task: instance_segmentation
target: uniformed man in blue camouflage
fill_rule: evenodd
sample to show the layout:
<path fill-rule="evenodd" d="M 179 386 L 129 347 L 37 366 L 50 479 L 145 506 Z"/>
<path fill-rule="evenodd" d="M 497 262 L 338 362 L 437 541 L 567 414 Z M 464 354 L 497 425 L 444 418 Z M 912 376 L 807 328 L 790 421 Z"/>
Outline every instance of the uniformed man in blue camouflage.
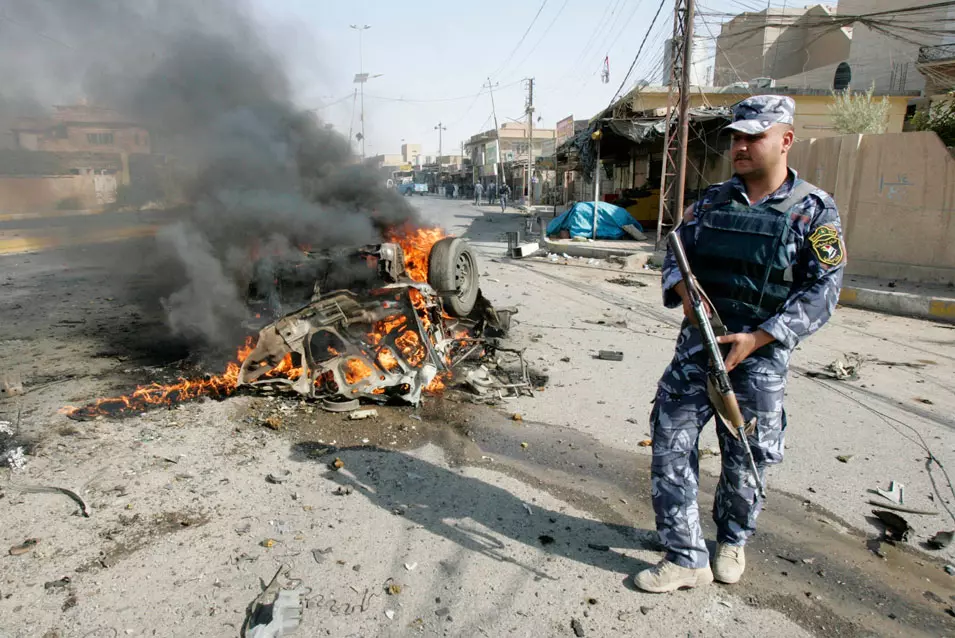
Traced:
<path fill-rule="evenodd" d="M 786 419 L 783 404 L 787 370 L 793 348 L 827 322 L 838 300 L 846 258 L 837 206 L 828 194 L 798 177 L 788 166 L 788 153 L 794 141 L 794 103 L 788 96 L 762 95 L 745 99 L 733 108 L 731 156 L 735 175 L 726 182 L 710 187 L 699 201 L 688 208 L 678 229 L 693 271 L 708 299 L 715 325 L 726 327 L 719 340 L 744 419 L 756 419 L 756 430 L 748 439 L 762 480 L 766 468 L 783 460 Z M 663 266 L 664 303 L 668 307 L 683 305 L 685 316 L 673 358 L 660 380 L 651 415 L 652 439 L 652 496 L 658 532 L 667 554 L 661 563 L 634 576 L 636 586 L 648 592 L 666 592 L 713 582 L 736 583 L 745 569 L 744 545 L 753 532 L 762 505 L 743 445 L 725 425 L 707 392 L 707 360 L 679 269 L 669 252 Z M 723 466 L 712 512 L 717 526 L 717 551 L 712 563 L 701 531 L 698 503 L 698 441 L 703 426 L 715 416 Z"/>

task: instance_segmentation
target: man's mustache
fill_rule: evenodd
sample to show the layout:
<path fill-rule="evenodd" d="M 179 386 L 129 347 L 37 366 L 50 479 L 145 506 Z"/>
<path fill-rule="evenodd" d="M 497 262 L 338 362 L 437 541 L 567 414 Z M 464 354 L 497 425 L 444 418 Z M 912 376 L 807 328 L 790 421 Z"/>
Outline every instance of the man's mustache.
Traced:
<path fill-rule="evenodd" d="M 747 160 L 751 159 L 748 155 L 744 154 L 736 154 L 734 157 L 734 161 L 739 160 Z"/>

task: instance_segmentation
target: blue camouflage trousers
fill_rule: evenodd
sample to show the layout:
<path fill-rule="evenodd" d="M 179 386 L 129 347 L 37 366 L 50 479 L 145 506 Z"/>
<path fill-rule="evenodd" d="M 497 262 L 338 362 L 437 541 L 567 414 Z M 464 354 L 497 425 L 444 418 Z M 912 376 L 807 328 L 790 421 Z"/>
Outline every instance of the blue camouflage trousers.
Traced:
<path fill-rule="evenodd" d="M 697 499 L 699 483 L 699 436 L 705 424 L 715 417 L 722 462 L 722 469 L 715 496 L 713 516 L 717 526 L 717 542 L 741 546 L 752 535 L 762 503 L 757 497 L 744 445 L 731 435 L 708 399 L 706 388 L 706 369 L 698 363 L 674 359 L 661 379 L 651 414 L 652 442 L 652 498 L 660 541 L 667 550 L 666 559 L 684 567 L 701 568 L 709 565 L 709 556 L 701 529 Z M 760 477 L 764 480 L 766 466 L 782 462 L 786 421 L 783 405 L 786 377 L 775 372 L 755 371 L 753 366 L 739 366 L 730 375 L 742 413 L 747 422 L 756 416 L 756 432 L 748 437 Z"/>

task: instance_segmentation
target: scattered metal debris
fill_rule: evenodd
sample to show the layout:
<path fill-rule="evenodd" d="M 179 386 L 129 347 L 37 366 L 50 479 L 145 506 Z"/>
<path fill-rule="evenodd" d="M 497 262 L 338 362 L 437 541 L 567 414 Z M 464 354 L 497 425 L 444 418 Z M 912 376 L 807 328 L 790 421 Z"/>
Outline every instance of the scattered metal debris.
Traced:
<path fill-rule="evenodd" d="M 598 352 L 597 359 L 611 361 L 623 361 L 623 352 L 619 351 L 612 351 L 602 350 Z"/>
<path fill-rule="evenodd" d="M 902 504 L 904 497 L 904 485 L 900 484 L 895 481 L 890 481 L 890 486 L 888 491 L 877 488 L 874 492 L 897 504 Z"/>
<path fill-rule="evenodd" d="M 52 591 L 65 588 L 72 582 L 70 576 L 65 576 L 57 580 L 49 581 L 44 583 L 44 588 L 48 591 Z"/>
<path fill-rule="evenodd" d="M 806 373 L 808 377 L 817 378 L 825 378 L 837 380 L 843 380 L 853 381 L 859 378 L 858 373 L 862 366 L 863 362 L 862 357 L 855 353 L 848 353 L 824 367 L 823 371 L 815 371 Z"/>
<path fill-rule="evenodd" d="M 13 556 L 17 556 L 25 554 L 33 550 L 34 547 L 39 543 L 39 539 L 33 538 L 28 538 L 23 543 L 11 547 L 8 551 L 9 554 Z"/>
<path fill-rule="evenodd" d="M 867 503 L 884 509 L 898 512 L 928 516 L 934 516 L 938 514 L 938 511 L 923 510 L 896 505 L 873 499 L 868 499 Z"/>
<path fill-rule="evenodd" d="M 588 543 L 588 548 L 597 551 L 610 551 L 610 546 L 602 544 Z"/>
<path fill-rule="evenodd" d="M 886 541 L 893 542 L 905 542 L 907 539 L 912 529 L 908 522 L 899 515 L 889 511 L 879 510 L 872 510 L 872 514 L 882 522 L 885 526 L 884 537 Z"/>
<path fill-rule="evenodd" d="M 59 493 L 68 497 L 78 505 L 83 516 L 89 518 L 91 514 L 89 506 L 86 503 L 76 492 L 68 489 L 55 486 L 45 486 L 17 484 L 11 484 L 9 488 L 25 493 Z"/>
<path fill-rule="evenodd" d="M 538 537 L 539 542 L 544 546 L 549 545 L 554 543 L 555 541 L 554 537 L 544 534 Z"/>
<path fill-rule="evenodd" d="M 274 484 L 280 484 L 284 483 L 290 479 L 292 472 L 289 470 L 283 470 L 278 472 L 273 473 L 269 473 L 266 477 L 267 482 Z"/>
<path fill-rule="evenodd" d="M 15 371 L 0 374 L 0 400 L 10 397 L 21 395 L 24 391 L 22 380 L 20 373 Z"/>
<path fill-rule="evenodd" d="M 853 455 L 839 455 L 835 457 L 839 461 L 843 463 L 847 463 L 855 456 Z"/>
<path fill-rule="evenodd" d="M 955 531 L 939 531 L 926 542 L 931 549 L 944 549 L 950 545 L 955 535 Z"/>
<path fill-rule="evenodd" d="M 330 412 L 348 412 L 359 409 L 361 405 L 359 399 L 353 399 L 341 400 L 334 397 L 327 397 L 322 399 L 321 404 L 320 404 L 323 409 Z"/>
<path fill-rule="evenodd" d="M 301 622 L 304 605 L 302 596 L 308 591 L 303 588 L 280 588 L 278 580 L 283 571 L 288 569 L 286 565 L 282 565 L 262 592 L 252 601 L 247 610 L 247 617 L 242 629 L 242 637 L 247 638 L 280 638 L 296 630 Z"/>
<path fill-rule="evenodd" d="M 619 276 L 614 278 L 606 279 L 607 283 L 611 283 L 623 286 L 630 287 L 647 287 L 648 284 L 638 280 L 627 277 Z"/>
<path fill-rule="evenodd" d="M 366 409 L 364 410 L 357 410 L 350 413 L 348 418 L 351 420 L 362 420 L 370 418 L 376 418 L 378 415 L 378 411 L 374 409 Z"/>

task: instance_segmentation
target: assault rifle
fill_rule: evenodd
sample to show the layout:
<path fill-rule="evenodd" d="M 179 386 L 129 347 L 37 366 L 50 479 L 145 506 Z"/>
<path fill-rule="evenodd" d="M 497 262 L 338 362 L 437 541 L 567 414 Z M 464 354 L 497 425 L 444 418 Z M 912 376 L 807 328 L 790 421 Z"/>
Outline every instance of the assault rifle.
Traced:
<path fill-rule="evenodd" d="M 755 431 L 756 422 L 755 418 L 747 425 L 742 414 L 726 368 L 713 325 L 706 311 L 703 300 L 704 296 L 691 270 L 678 232 L 671 232 L 668 237 L 668 242 L 680 270 L 709 361 L 708 384 L 708 393 L 717 411 L 726 423 L 731 435 L 741 441 L 745 449 L 754 481 L 760 497 L 765 497 L 764 489 L 747 436 Z"/>

